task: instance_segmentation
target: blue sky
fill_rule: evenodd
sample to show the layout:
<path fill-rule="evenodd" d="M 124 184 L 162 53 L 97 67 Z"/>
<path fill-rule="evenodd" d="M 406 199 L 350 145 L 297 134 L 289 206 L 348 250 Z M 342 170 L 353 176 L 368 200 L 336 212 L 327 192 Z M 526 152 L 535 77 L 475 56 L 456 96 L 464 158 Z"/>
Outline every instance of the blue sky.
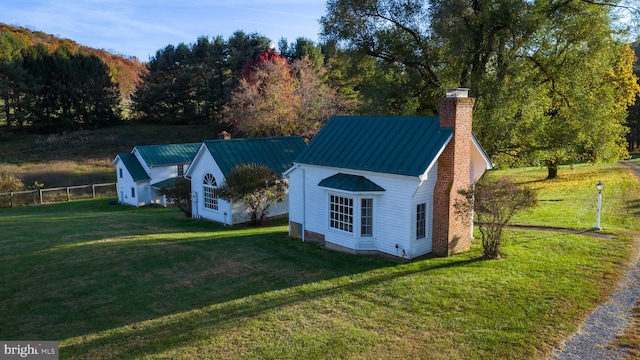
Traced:
<path fill-rule="evenodd" d="M 292 43 L 297 37 L 304 37 L 317 42 L 320 29 L 318 20 L 326 13 L 326 0 L 193 0 L 168 2 L 161 0 L 3 0 L 0 4 L 0 22 L 20 26 L 73 40 L 80 44 L 121 54 L 138 57 L 142 61 L 146 61 L 160 49 L 170 44 L 193 43 L 201 36 L 211 36 L 221 35 L 226 39 L 238 29 L 247 33 L 257 32 L 269 38 L 276 44 L 282 36 Z"/>

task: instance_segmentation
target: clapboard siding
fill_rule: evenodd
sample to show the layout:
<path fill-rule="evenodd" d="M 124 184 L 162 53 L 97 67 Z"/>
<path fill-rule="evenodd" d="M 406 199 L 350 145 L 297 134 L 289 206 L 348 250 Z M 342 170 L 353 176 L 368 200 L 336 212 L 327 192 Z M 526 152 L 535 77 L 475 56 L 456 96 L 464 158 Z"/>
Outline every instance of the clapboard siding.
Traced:
<path fill-rule="evenodd" d="M 325 235 L 325 241 L 341 246 L 357 250 L 374 250 L 401 257 L 411 257 L 411 235 L 415 233 L 415 224 L 411 223 L 414 204 L 412 199 L 420 183 L 419 178 L 334 168 L 327 168 L 305 165 L 293 170 L 289 175 L 289 180 L 293 185 L 290 191 L 290 196 L 294 200 L 290 202 L 289 215 L 292 222 L 306 224 L 305 230 Z M 331 228 L 328 223 L 329 215 L 329 198 L 331 194 L 354 198 L 354 222 L 357 227 L 360 221 L 360 198 L 373 198 L 373 237 L 359 237 L 359 228 L 354 229 L 353 233 L 346 232 Z M 341 190 L 319 187 L 320 181 L 338 173 L 343 173 L 364 177 L 382 187 L 386 191 L 362 195 Z M 302 183 L 307 190 L 304 199 L 302 195 Z M 303 201 L 307 205 L 303 208 Z"/>
<path fill-rule="evenodd" d="M 412 204 L 412 213 L 411 217 L 412 221 L 411 228 L 411 256 L 414 257 L 420 256 L 432 252 L 432 235 L 433 213 L 432 208 L 434 192 L 433 191 L 435 185 L 437 172 L 437 164 L 435 164 L 428 174 L 427 179 L 420 185 L 413 198 Z M 420 239 L 416 239 L 416 227 L 417 205 L 422 203 L 426 204 L 426 220 L 425 237 Z"/>
<path fill-rule="evenodd" d="M 233 224 L 231 206 L 228 202 L 218 199 L 218 211 L 204 207 L 204 187 L 203 182 L 205 174 L 210 173 L 215 177 L 218 187 L 223 183 L 224 177 L 220 169 L 215 162 L 211 154 L 207 151 L 201 151 L 192 164 L 191 172 L 192 204 L 192 216 L 195 218 L 202 218 L 230 225 Z"/>

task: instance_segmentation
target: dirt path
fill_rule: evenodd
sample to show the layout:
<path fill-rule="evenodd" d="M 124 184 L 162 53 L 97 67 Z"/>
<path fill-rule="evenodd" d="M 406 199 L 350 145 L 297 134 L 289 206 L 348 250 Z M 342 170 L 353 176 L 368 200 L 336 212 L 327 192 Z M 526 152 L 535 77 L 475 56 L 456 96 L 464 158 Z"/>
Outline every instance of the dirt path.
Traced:
<path fill-rule="evenodd" d="M 606 303 L 602 304 L 591 313 L 575 334 L 565 341 L 562 348 L 556 350 L 550 359 L 571 360 L 575 359 L 590 360 L 611 360 L 624 358 L 627 354 L 626 348 L 610 345 L 612 341 L 628 327 L 631 315 L 631 310 L 637 303 L 640 298 L 640 251 L 636 250 L 631 259 L 629 268 L 617 288 Z M 634 164 L 624 162 L 620 164 L 630 169 L 640 179 L 640 167 Z M 640 236 L 634 242 L 640 242 Z"/>

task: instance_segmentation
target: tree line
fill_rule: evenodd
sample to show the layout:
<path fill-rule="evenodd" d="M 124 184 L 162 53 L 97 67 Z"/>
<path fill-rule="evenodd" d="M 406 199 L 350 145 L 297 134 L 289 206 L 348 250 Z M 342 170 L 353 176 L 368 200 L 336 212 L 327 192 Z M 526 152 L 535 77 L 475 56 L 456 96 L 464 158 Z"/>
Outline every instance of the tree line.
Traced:
<path fill-rule="evenodd" d="M 375 0 L 364 3 L 356 0 L 329 0 L 326 15 L 321 19 L 322 41 L 318 44 L 303 38 L 289 44 L 284 38 L 276 45 L 262 35 L 238 31 L 227 39 L 202 37 L 192 44 L 168 45 L 149 60 L 130 98 L 124 98 L 104 76 L 105 69 L 92 62 L 91 57 L 71 51 L 22 48 L 0 38 L 2 69 L 0 73 L 0 123 L 10 130 L 61 131 L 76 126 L 104 127 L 125 116 L 136 121 L 164 124 L 202 124 L 234 132 L 239 136 L 302 135 L 310 139 L 331 114 L 346 113 L 365 115 L 437 115 L 437 101 L 447 87 L 468 87 L 477 99 L 474 114 L 474 133 L 497 166 L 542 164 L 548 166 L 550 179 L 557 175 L 557 165 L 563 162 L 612 160 L 626 155 L 627 147 L 637 144 L 640 132 L 637 107 L 631 108 L 640 89 L 637 80 L 637 50 L 625 41 L 625 32 L 616 20 L 623 1 L 545 0 L 455 0 L 446 2 L 426 0 Z M 96 96 L 82 101 L 79 94 L 91 96 Z"/>
<path fill-rule="evenodd" d="M 107 66 L 98 56 L 72 52 L 64 45 L 51 52 L 43 43 L 27 47 L 13 46 L 16 39 L 6 33 L 0 33 L 0 49 L 4 50 L 4 56 L 0 56 L 0 108 L 2 112 L 1 119 L 5 129 L 10 132 L 22 132 L 53 133 L 74 130 L 80 128 L 92 129 L 116 124 L 119 119 L 115 111 L 118 105 L 119 97 L 118 89 L 109 76 Z"/>

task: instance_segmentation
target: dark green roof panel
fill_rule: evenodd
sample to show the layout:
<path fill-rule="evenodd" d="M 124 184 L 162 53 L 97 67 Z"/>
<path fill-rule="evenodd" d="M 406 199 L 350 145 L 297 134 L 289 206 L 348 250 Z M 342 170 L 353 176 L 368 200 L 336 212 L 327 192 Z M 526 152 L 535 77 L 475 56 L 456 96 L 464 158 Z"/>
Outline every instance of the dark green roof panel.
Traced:
<path fill-rule="evenodd" d="M 123 163 L 129 173 L 132 177 L 135 182 L 141 181 L 150 180 L 150 178 L 138 160 L 133 154 L 129 153 L 121 153 L 117 155 Z"/>
<path fill-rule="evenodd" d="M 231 169 L 240 164 L 255 164 L 267 166 L 278 174 L 282 174 L 293 165 L 293 161 L 307 145 L 300 136 L 282 136 L 278 137 L 258 138 L 243 138 L 224 140 L 208 140 L 203 142 L 213 156 L 224 175 L 228 174 Z"/>
<path fill-rule="evenodd" d="M 298 163 L 411 176 L 422 175 L 450 138 L 452 134 L 452 128 L 440 128 L 438 117 L 410 116 L 333 116 L 294 162 Z"/>
<path fill-rule="evenodd" d="M 173 177 L 150 185 L 151 187 L 155 189 L 160 190 L 165 187 L 170 187 L 174 185 L 177 179 L 177 177 Z"/>
<path fill-rule="evenodd" d="M 381 192 L 386 190 L 365 177 L 347 174 L 340 173 L 324 179 L 318 184 L 320 186 L 354 192 Z"/>
<path fill-rule="evenodd" d="M 190 163 L 193 159 L 201 144 L 199 143 L 189 143 L 187 144 L 176 144 L 156 145 L 136 146 L 135 148 L 140 154 L 147 164 L 149 166 L 154 167 L 152 166 L 174 165 Z"/>

